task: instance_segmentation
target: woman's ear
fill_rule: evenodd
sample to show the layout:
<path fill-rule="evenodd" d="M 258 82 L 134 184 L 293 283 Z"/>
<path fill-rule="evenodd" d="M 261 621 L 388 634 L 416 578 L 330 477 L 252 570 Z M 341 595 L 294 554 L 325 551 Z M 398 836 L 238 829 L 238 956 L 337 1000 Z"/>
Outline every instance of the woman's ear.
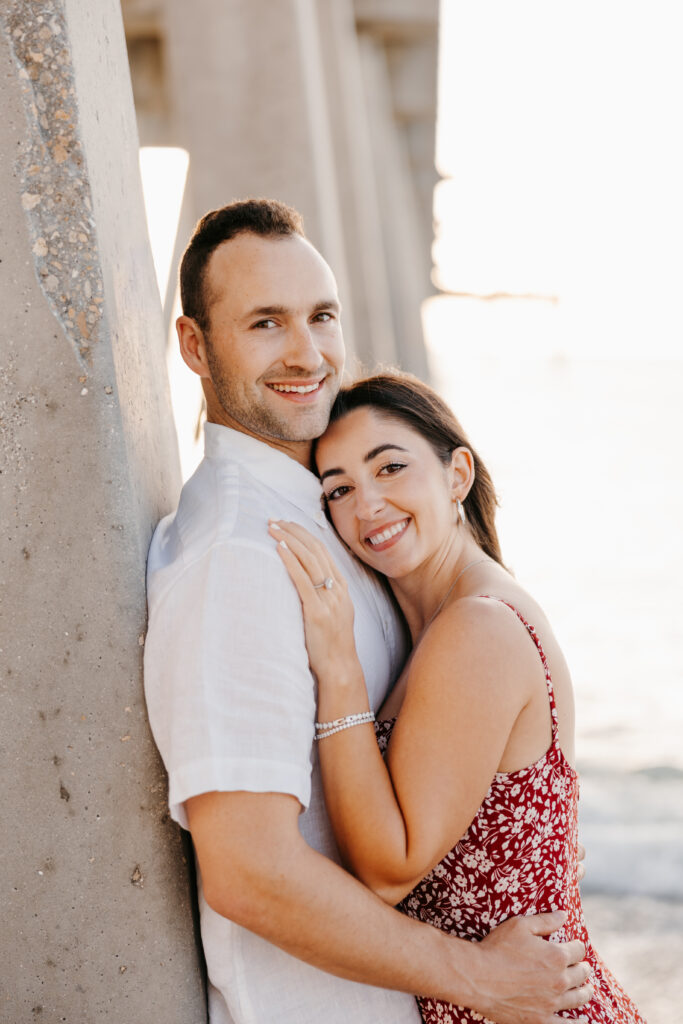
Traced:
<path fill-rule="evenodd" d="M 451 493 L 453 501 L 457 500 L 464 502 L 474 482 L 475 476 L 474 461 L 471 451 L 465 447 L 457 447 L 452 453 L 448 470 L 451 482 Z"/>
<path fill-rule="evenodd" d="M 206 349 L 206 343 L 202 331 L 196 321 L 190 317 L 183 315 L 176 320 L 176 326 L 179 342 L 180 353 L 187 366 L 201 378 L 210 378 L 210 374 Z"/>

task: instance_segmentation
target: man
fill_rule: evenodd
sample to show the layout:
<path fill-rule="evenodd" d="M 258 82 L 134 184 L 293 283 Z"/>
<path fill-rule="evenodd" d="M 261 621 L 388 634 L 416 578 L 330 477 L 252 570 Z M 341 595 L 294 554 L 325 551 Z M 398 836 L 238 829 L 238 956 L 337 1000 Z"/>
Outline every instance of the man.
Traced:
<path fill-rule="evenodd" d="M 421 1020 L 411 993 L 427 994 L 473 1007 L 503 1024 L 547 1024 L 556 1010 L 580 1005 L 588 996 L 582 944 L 553 945 L 538 939 L 561 926 L 561 914 L 507 922 L 479 944 L 460 941 L 399 914 L 342 870 L 326 816 L 312 743 L 316 696 L 307 660 L 299 601 L 267 533 L 268 517 L 298 521 L 323 537 L 348 581 L 356 609 L 357 644 L 374 708 L 400 668 L 404 647 L 392 607 L 380 585 L 346 551 L 324 520 L 317 479 L 307 469 L 312 439 L 322 434 L 341 378 L 344 356 L 336 283 L 328 265 L 304 237 L 298 214 L 279 203 L 260 200 L 237 203 L 207 215 L 198 225 L 180 266 L 183 313 L 177 323 L 181 352 L 188 367 L 201 377 L 207 404 L 206 457 L 183 491 L 177 512 L 160 523 L 151 546 L 148 572 L 150 620 L 145 655 L 146 689 L 151 725 L 169 774 L 169 800 L 173 817 L 191 831 L 198 862 L 202 936 L 209 974 L 211 1024 L 402 1024 Z"/>

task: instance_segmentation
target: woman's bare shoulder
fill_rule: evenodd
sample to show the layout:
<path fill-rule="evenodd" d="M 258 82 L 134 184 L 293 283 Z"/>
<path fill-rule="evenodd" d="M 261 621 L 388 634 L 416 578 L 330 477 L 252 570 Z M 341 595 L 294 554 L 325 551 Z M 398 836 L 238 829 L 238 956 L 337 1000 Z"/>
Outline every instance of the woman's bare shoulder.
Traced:
<path fill-rule="evenodd" d="M 481 694 L 484 688 L 490 693 L 508 691 L 516 681 L 520 696 L 524 697 L 539 661 L 538 654 L 530 640 L 527 631 L 515 613 L 510 594 L 498 599 L 474 593 L 451 602 L 437 617 L 426 631 L 414 654 L 412 668 L 415 673 L 428 674 L 437 681 L 443 674 L 448 680 L 447 686 L 476 686 Z"/>
<path fill-rule="evenodd" d="M 526 621 L 526 616 L 518 605 L 524 604 L 525 608 L 534 607 L 536 611 L 541 611 L 523 591 L 512 593 L 508 591 L 498 594 L 472 594 L 463 596 L 447 605 L 426 631 L 422 641 L 430 645 L 456 645 L 470 656 L 473 647 L 483 646 L 484 650 L 488 649 L 497 650 L 500 645 L 527 646 L 529 634 L 519 616 Z"/>

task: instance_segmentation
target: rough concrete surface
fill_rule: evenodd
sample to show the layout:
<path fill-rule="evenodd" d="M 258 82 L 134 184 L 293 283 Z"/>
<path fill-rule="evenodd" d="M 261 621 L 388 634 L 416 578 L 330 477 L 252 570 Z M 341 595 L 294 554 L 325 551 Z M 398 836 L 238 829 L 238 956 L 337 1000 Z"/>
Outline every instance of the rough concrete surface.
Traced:
<path fill-rule="evenodd" d="M 9 0 L 0 13 L 0 102 L 3 112 L 0 148 L 0 295 L 3 311 L 0 365 L 0 582 L 2 593 L 0 768 L 5 786 L 4 808 L 0 1020 L 17 1024 L 29 1021 L 132 1024 L 153 1019 L 194 1024 L 206 1019 L 202 976 L 193 923 L 189 867 L 179 833 L 167 820 L 164 777 L 148 729 L 140 679 L 145 624 L 144 556 L 154 522 L 174 503 L 180 482 L 165 378 L 163 335 L 140 195 L 135 129 L 119 6 L 114 0 L 92 4 Z"/>

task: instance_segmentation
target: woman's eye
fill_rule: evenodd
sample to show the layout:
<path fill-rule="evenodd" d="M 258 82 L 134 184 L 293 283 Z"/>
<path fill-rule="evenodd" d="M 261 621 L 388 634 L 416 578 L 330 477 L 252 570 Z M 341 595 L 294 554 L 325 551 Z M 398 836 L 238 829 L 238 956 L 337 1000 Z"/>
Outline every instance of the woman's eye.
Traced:
<path fill-rule="evenodd" d="M 333 489 L 325 495 L 325 500 L 328 502 L 336 500 L 342 497 L 350 491 L 350 487 L 347 485 L 340 485 Z"/>
<path fill-rule="evenodd" d="M 405 468 L 405 464 L 396 462 L 392 462 L 381 467 L 379 471 L 379 475 L 391 475 Z"/>

